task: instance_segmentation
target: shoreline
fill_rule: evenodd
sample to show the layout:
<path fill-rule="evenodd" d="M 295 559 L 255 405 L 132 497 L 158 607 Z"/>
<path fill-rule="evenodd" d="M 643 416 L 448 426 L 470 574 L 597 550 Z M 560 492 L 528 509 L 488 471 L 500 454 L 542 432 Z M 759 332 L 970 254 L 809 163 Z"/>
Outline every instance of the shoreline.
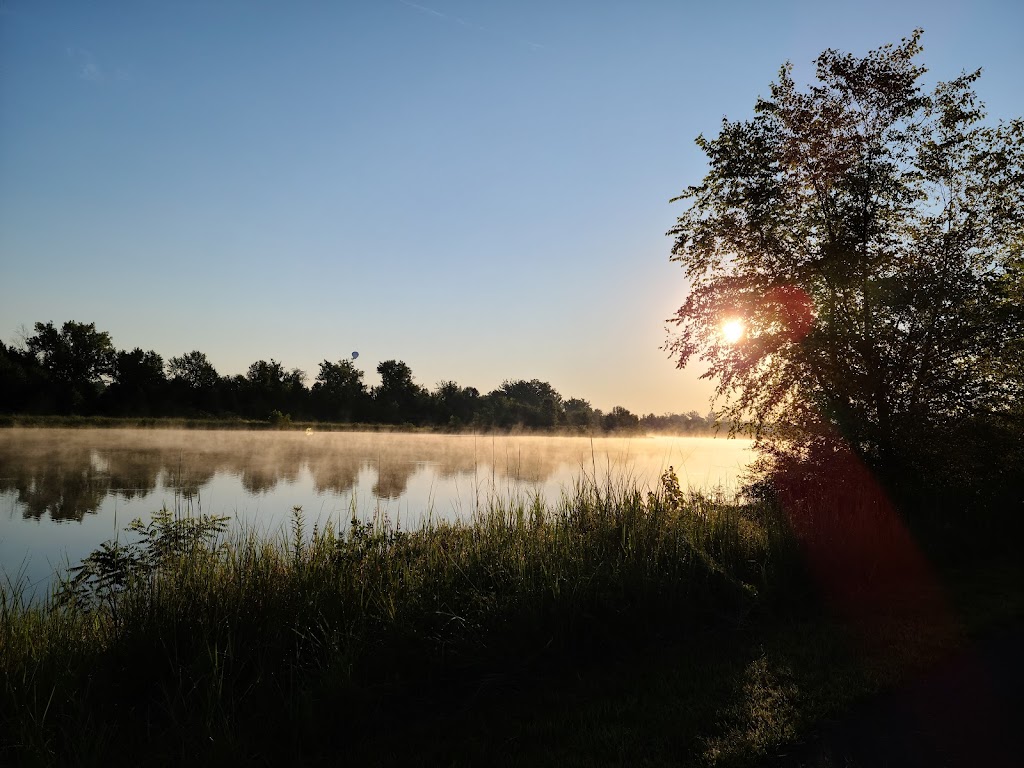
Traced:
<path fill-rule="evenodd" d="M 58 428 L 71 429 L 177 429 L 243 431 L 265 431 L 364 432 L 457 435 L 620 438 L 655 437 L 750 439 L 740 435 L 730 436 L 726 428 L 718 431 L 700 430 L 691 432 L 576 429 L 561 427 L 546 429 L 518 427 L 507 428 L 467 428 L 455 429 L 429 425 L 301 421 L 289 422 L 284 425 L 258 420 L 210 418 L 74 416 L 44 415 L 16 415 L 2 414 L 0 418 L 0 430 L 13 428 L 32 429 Z"/>

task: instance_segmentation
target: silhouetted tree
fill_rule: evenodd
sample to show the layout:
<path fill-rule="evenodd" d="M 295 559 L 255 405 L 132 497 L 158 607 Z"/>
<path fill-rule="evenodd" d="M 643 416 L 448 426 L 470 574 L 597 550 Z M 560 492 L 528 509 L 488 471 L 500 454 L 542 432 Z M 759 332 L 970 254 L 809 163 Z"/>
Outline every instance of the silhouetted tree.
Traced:
<path fill-rule="evenodd" d="M 33 353 L 4 345 L 0 341 L 0 410 L 9 413 L 48 413 L 55 409 L 53 386 L 47 372 Z"/>
<path fill-rule="evenodd" d="M 172 383 L 177 401 L 181 404 L 203 413 L 212 414 L 219 412 L 221 403 L 218 389 L 221 379 L 216 370 L 205 354 L 199 351 L 192 351 L 181 356 L 170 358 L 167 364 L 167 371 Z"/>
<path fill-rule="evenodd" d="M 305 387 L 305 373 L 299 369 L 286 370 L 280 363 L 272 359 L 268 362 L 261 360 L 250 365 L 246 374 L 243 399 L 243 414 L 252 418 L 266 419 L 272 411 L 298 416 L 304 415 L 306 410 L 306 397 L 308 393 Z"/>
<path fill-rule="evenodd" d="M 1011 353 L 1024 333 L 1024 309 L 1020 297 L 1024 210 L 1024 123 L 1018 119 L 992 126 L 983 123 L 984 109 L 972 88 L 981 70 L 939 84 L 927 95 L 918 82 L 925 69 L 915 64 L 921 32 L 895 46 L 885 46 L 861 58 L 828 49 L 817 60 L 817 84 L 805 91 L 797 88 L 787 63 L 750 121 L 723 121 L 718 137 L 696 139 L 711 165 L 703 181 L 682 193 L 690 205 L 670 233 L 675 239 L 671 258 L 682 265 L 691 290 L 672 321 L 679 329 L 666 345 L 682 368 L 696 356 L 708 365 L 704 377 L 716 380 L 722 418 L 738 424 L 751 418 L 763 442 L 792 457 L 837 437 L 861 459 L 893 476 L 911 476 L 931 469 L 919 448 L 954 439 L 959 424 L 1020 408 L 1024 385 Z M 744 337 L 731 343 L 722 332 L 724 320 L 741 318 Z"/>
<path fill-rule="evenodd" d="M 504 428 L 518 425 L 534 428 L 550 428 L 565 422 L 562 397 L 549 383 L 534 379 L 532 380 L 507 380 L 497 389 L 489 393 L 487 405 L 494 425 Z"/>
<path fill-rule="evenodd" d="M 477 415 L 477 410 L 480 398 L 480 394 L 478 390 L 472 387 L 463 387 L 452 381 L 441 381 L 432 394 L 434 423 L 455 429 L 463 427 L 472 423 Z"/>
<path fill-rule="evenodd" d="M 626 408 L 619 406 L 615 406 L 611 411 L 603 417 L 603 425 L 606 431 L 635 431 L 639 430 L 640 422 L 639 417 L 632 413 Z"/>
<path fill-rule="evenodd" d="M 640 428 L 645 431 L 652 432 L 662 432 L 674 434 L 705 434 L 715 431 L 716 418 L 713 413 L 707 418 L 702 417 L 698 412 L 692 410 L 685 414 L 668 413 L 660 415 L 648 414 L 640 418 Z"/>
<path fill-rule="evenodd" d="M 119 351 L 116 356 L 114 367 L 113 382 L 104 394 L 108 410 L 124 415 L 155 415 L 162 411 L 162 403 L 166 396 L 167 381 L 162 357 L 154 351 L 144 351 L 140 348 L 136 348 L 131 351 Z"/>
<path fill-rule="evenodd" d="M 335 363 L 325 360 L 320 365 L 320 370 L 311 390 L 311 398 L 315 414 L 319 419 L 345 422 L 356 421 L 365 418 L 369 400 L 369 394 L 363 381 L 363 372 L 355 367 L 351 359 L 343 359 Z"/>
<path fill-rule="evenodd" d="M 58 332 L 52 322 L 35 324 L 35 334 L 26 340 L 27 349 L 35 355 L 57 389 L 57 409 L 63 413 L 92 411 L 100 394 L 114 371 L 115 352 L 109 333 L 97 331 L 94 323 L 81 323 L 68 320 Z"/>
<path fill-rule="evenodd" d="M 595 411 L 587 400 L 576 398 L 571 398 L 565 401 L 564 406 L 565 422 L 570 427 L 582 429 L 588 428 L 599 425 L 600 421 L 597 417 Z"/>
<path fill-rule="evenodd" d="M 205 354 L 199 351 L 192 351 L 181 356 L 170 358 L 167 365 L 169 378 L 181 382 L 192 389 L 214 388 L 217 384 L 220 377 L 216 370 Z"/>
<path fill-rule="evenodd" d="M 422 423 L 426 415 L 428 396 L 427 392 L 413 381 L 411 369 L 403 361 L 389 360 L 380 363 L 376 370 L 381 376 L 381 384 L 373 389 L 373 396 L 377 418 L 386 423 Z"/>

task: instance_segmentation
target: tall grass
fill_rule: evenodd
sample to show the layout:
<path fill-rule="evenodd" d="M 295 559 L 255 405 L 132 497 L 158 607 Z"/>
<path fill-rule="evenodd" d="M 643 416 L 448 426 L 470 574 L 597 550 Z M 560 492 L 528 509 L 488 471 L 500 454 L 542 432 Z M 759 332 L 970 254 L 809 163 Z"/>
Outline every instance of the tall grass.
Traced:
<path fill-rule="evenodd" d="M 409 532 L 377 520 L 309 526 L 300 508 L 293 510 L 291 529 L 275 538 L 227 531 L 226 520 L 163 510 L 148 524 L 133 523 L 131 543 L 106 543 L 66 577 L 45 602 L 32 603 L 16 582 L 0 588 L 0 764 L 173 764 L 187 760 L 261 764 L 333 762 L 340 751 L 350 758 L 385 760 L 394 722 L 423 707 L 464 709 L 486 690 L 518 685 L 569 664 L 581 668 L 641 650 L 653 638 L 699 632 L 709 627 L 742 629 L 751 618 L 806 588 L 805 557 L 812 539 L 775 504 L 750 504 L 684 492 L 670 471 L 652 493 L 627 482 L 583 477 L 551 504 L 536 496 L 493 496 L 465 523 L 429 521 Z"/>

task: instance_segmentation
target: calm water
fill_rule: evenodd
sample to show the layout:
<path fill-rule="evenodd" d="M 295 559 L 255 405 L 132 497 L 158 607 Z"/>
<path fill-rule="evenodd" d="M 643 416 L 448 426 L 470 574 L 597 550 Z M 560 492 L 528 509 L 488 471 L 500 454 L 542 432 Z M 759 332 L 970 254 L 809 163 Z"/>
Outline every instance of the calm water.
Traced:
<path fill-rule="evenodd" d="M 492 497 L 539 493 L 552 503 L 582 475 L 632 480 L 642 486 L 654 487 L 662 470 L 673 465 L 684 487 L 736 489 L 738 476 L 751 458 L 749 441 L 708 438 L 647 437 L 605 438 L 358 433 L 246 432 L 229 431 L 0 429 L 0 569 L 10 577 L 18 574 L 43 589 L 56 569 L 78 562 L 101 542 L 119 535 L 133 518 L 145 519 L 161 506 L 231 516 L 234 524 L 274 535 L 287 526 L 292 507 L 301 505 L 309 522 L 333 520 L 345 524 L 354 511 L 361 519 L 382 516 L 408 529 L 427 519 L 469 518 Z"/>

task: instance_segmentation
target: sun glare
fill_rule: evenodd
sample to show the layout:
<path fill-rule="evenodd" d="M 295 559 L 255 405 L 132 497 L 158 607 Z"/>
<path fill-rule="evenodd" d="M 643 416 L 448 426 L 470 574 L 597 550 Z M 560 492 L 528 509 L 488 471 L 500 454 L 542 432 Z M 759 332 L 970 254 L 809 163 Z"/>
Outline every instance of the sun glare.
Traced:
<path fill-rule="evenodd" d="M 722 334 L 726 342 L 730 344 L 734 344 L 742 338 L 744 331 L 744 327 L 742 321 L 737 319 L 732 319 L 723 323 L 722 328 Z"/>

